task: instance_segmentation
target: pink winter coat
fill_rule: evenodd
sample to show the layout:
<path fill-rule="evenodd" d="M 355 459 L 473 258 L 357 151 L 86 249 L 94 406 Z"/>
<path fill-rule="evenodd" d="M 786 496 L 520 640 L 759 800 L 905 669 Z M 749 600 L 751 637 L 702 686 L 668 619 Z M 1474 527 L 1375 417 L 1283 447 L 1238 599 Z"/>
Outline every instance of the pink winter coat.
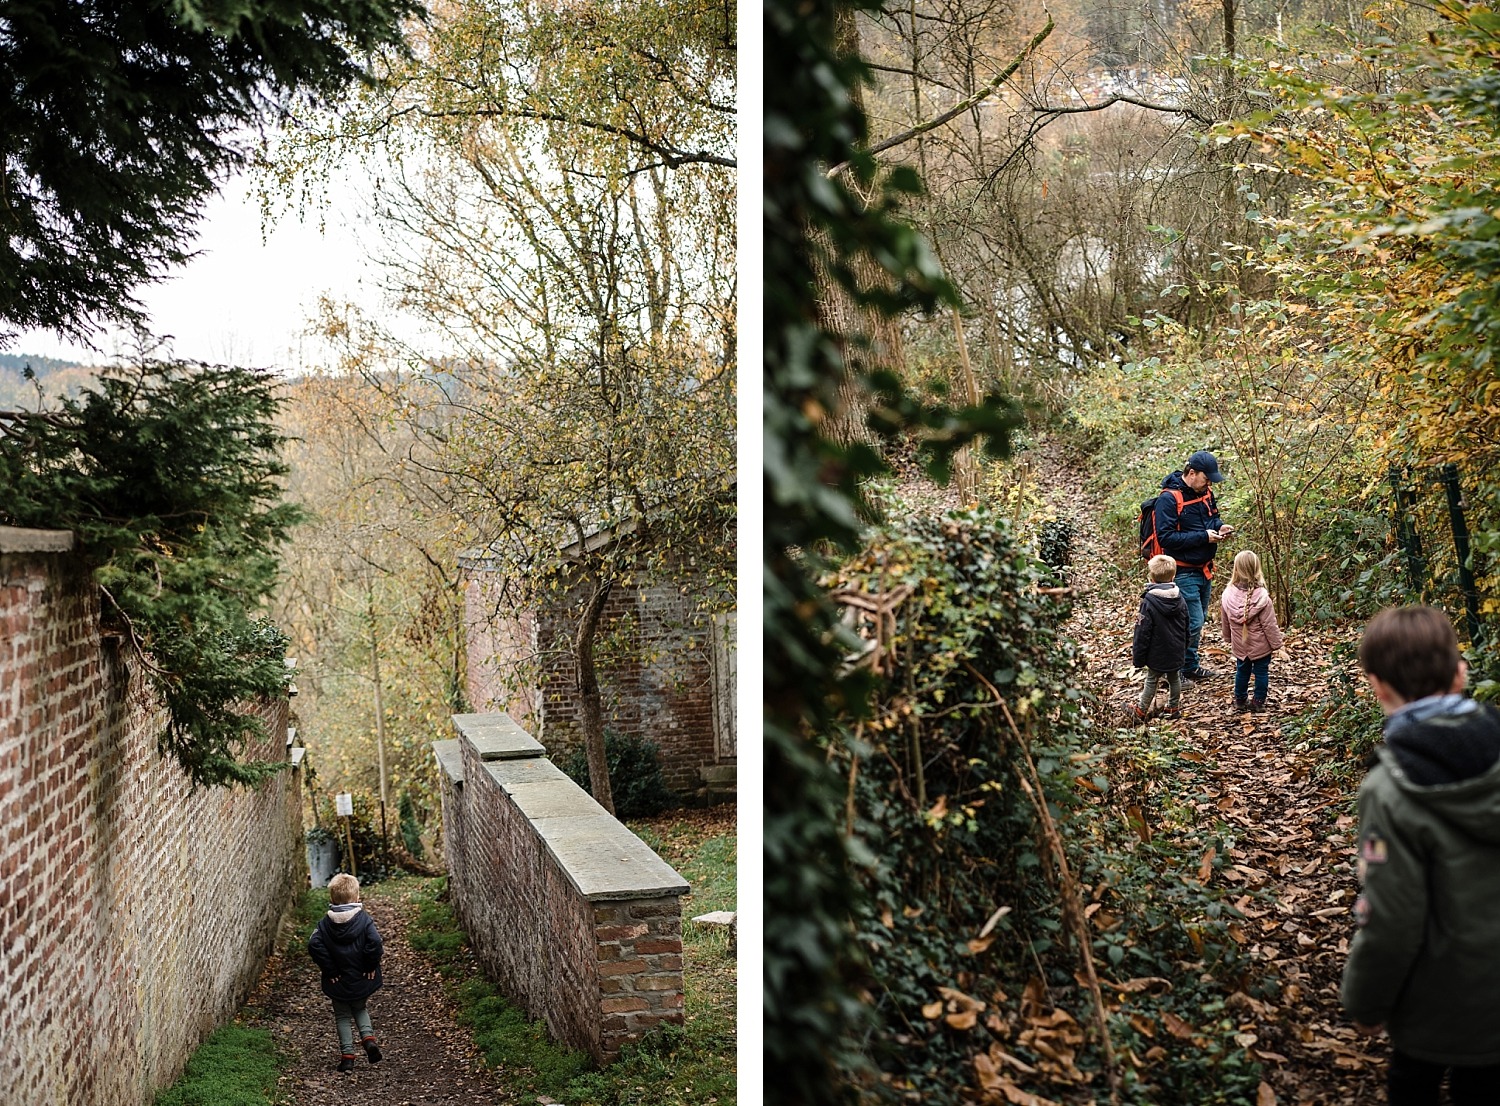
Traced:
<path fill-rule="evenodd" d="M 1220 600 L 1220 626 L 1224 639 L 1237 660 L 1256 660 L 1268 656 L 1282 647 L 1284 638 L 1277 623 L 1273 605 L 1265 588 L 1257 586 L 1248 592 L 1236 585 L 1232 584 L 1225 588 Z"/>

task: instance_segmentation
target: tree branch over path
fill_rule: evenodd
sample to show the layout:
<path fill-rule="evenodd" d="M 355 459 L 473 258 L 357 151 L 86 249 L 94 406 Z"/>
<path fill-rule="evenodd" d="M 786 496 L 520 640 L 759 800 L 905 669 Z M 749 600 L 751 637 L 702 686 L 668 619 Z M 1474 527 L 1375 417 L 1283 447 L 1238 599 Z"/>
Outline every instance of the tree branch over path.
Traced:
<path fill-rule="evenodd" d="M 870 147 L 867 152 L 873 155 L 881 153 L 930 131 L 934 130 L 968 111 L 997 92 L 1002 85 L 1016 73 L 1054 29 L 1055 23 L 1049 15 L 1045 26 L 1037 32 L 1010 64 L 978 92 L 934 118 Z M 844 161 L 827 171 L 827 177 L 834 178 L 847 168 L 850 162 Z"/>
<path fill-rule="evenodd" d="M 1042 123 L 1050 122 L 1053 117 L 1069 114 L 1103 111 L 1117 103 L 1125 103 L 1148 110 L 1183 115 L 1205 126 L 1214 126 L 1218 121 L 1193 110 L 1179 105 L 1169 105 L 1159 104 L 1126 95 L 1116 95 L 1101 103 L 1092 105 L 1086 104 L 1070 107 L 1061 107 L 1041 105 L 1032 108 L 1033 113 L 1047 117 Z"/>

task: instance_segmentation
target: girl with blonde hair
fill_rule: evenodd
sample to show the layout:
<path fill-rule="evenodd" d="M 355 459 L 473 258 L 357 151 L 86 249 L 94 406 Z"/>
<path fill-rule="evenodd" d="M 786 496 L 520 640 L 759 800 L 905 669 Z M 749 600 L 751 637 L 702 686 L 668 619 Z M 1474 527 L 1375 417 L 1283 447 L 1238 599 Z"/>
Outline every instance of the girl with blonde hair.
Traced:
<path fill-rule="evenodd" d="M 1284 637 L 1277 623 L 1274 607 L 1267 591 L 1259 557 L 1253 551 L 1243 550 L 1235 556 L 1230 581 L 1220 599 L 1220 626 L 1224 639 L 1235 659 L 1234 703 L 1238 711 L 1264 712 L 1269 686 L 1269 667 L 1272 654 L 1283 647 Z M 1254 680 L 1254 698 L 1249 697 L 1252 676 Z"/>

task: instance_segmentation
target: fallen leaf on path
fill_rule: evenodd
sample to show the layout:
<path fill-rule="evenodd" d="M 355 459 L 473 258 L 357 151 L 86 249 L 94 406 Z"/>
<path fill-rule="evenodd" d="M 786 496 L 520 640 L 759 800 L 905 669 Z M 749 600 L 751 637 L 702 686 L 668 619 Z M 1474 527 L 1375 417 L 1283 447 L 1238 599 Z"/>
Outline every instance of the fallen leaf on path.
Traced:
<path fill-rule="evenodd" d="M 1212 863 L 1217 854 L 1217 848 L 1211 845 L 1205 853 L 1198 868 L 1198 879 L 1200 883 L 1207 884 L 1213 872 Z"/>
<path fill-rule="evenodd" d="M 1169 1011 L 1163 1011 L 1162 1019 L 1168 1031 L 1174 1036 L 1184 1040 L 1191 1039 L 1193 1031 L 1190 1025 L 1177 1015 Z"/>

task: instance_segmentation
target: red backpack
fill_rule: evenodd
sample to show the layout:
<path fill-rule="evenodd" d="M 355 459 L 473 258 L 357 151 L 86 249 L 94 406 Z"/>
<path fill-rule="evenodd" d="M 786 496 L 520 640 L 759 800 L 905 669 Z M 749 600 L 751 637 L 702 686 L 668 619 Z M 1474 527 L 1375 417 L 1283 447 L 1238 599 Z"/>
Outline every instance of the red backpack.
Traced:
<path fill-rule="evenodd" d="M 1141 503 L 1138 518 L 1141 555 L 1142 559 L 1149 559 L 1164 552 L 1156 532 L 1156 506 L 1160 493 Z M 1186 498 L 1182 491 L 1175 489 L 1162 489 L 1173 495 L 1177 503 L 1179 518 L 1182 510 L 1185 506 L 1208 500 L 1211 493 L 1208 489 L 1193 498 Z"/>

